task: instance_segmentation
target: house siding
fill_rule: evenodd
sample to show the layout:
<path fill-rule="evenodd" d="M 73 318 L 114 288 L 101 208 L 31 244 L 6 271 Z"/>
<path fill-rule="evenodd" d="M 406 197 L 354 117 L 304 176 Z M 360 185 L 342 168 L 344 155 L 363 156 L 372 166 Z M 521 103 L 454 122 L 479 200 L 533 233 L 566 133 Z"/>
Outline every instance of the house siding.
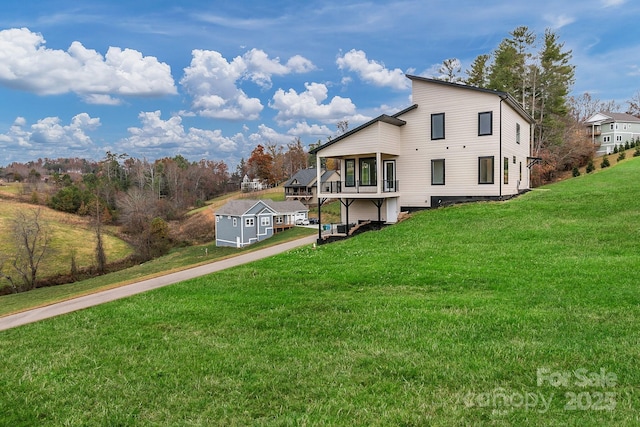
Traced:
<path fill-rule="evenodd" d="M 237 242 L 236 238 L 240 235 L 240 227 L 242 227 L 242 218 L 225 215 L 216 215 L 216 245 L 218 246 L 237 247 Z M 237 225 L 233 228 L 233 218 L 237 219 Z"/>

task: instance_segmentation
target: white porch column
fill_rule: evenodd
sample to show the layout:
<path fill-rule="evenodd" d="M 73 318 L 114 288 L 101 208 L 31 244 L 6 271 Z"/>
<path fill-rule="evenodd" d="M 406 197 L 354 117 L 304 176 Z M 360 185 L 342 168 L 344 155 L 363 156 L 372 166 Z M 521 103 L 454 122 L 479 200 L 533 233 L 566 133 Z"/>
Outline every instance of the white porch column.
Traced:
<path fill-rule="evenodd" d="M 376 194 L 380 195 L 382 192 L 384 175 L 383 174 L 383 168 L 381 156 L 381 152 L 377 152 L 376 155 L 376 170 L 377 192 Z"/>

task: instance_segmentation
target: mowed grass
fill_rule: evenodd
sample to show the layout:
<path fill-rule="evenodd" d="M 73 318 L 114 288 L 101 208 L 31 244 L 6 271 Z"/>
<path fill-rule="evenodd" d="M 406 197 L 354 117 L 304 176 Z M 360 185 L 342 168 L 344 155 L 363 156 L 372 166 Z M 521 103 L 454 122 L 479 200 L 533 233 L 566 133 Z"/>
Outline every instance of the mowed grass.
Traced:
<path fill-rule="evenodd" d="M 0 412 L 4 425 L 500 425 L 638 425 L 640 370 L 640 201 L 637 184 L 640 173 L 640 159 L 632 159 L 613 168 L 546 187 L 507 202 L 469 204 L 419 213 L 400 224 L 327 246 L 301 248 L 278 256 L 79 312 L 0 333 Z"/>

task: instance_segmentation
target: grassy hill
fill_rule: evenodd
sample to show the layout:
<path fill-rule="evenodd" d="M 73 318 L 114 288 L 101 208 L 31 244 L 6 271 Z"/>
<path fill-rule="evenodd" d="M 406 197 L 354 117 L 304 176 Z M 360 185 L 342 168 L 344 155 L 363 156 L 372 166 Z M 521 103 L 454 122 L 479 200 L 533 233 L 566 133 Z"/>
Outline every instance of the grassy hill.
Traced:
<path fill-rule="evenodd" d="M 470 204 L 423 212 L 395 226 L 315 249 L 306 247 L 276 257 L 64 316 L 0 333 L 0 358 L 7 368 L 0 371 L 0 412 L 6 425 L 301 425 L 638 425 L 639 417 L 640 267 L 640 199 L 637 184 L 640 173 L 640 159 L 632 159 L 600 172 L 541 188 L 508 202 Z"/>
<path fill-rule="evenodd" d="M 56 211 L 42 206 L 42 220 L 47 226 L 51 234 L 49 249 L 40 266 L 38 277 L 41 278 L 58 274 L 68 273 L 71 268 L 71 262 L 72 252 L 75 252 L 77 267 L 88 267 L 95 264 L 95 235 L 88 219 Z M 2 199 L 0 203 L 0 253 L 10 256 L 13 252 L 12 239 L 9 237 L 11 233 L 11 222 L 18 210 L 38 209 L 36 206 L 12 200 Z M 104 241 L 104 247 L 108 262 L 120 260 L 131 254 L 132 250 L 128 244 L 108 232 L 108 228 L 105 228 Z M 8 274 L 13 274 L 7 261 L 4 271 Z M 0 288 L 7 284 L 0 280 Z"/>

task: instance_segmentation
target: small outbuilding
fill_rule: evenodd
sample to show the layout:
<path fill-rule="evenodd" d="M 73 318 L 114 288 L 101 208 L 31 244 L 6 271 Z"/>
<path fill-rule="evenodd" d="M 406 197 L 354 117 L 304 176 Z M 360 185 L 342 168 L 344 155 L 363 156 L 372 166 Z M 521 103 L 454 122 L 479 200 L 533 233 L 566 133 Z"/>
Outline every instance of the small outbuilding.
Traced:
<path fill-rule="evenodd" d="M 308 219 L 308 209 L 298 200 L 278 202 L 267 199 L 263 200 L 247 199 L 230 200 L 215 213 L 216 221 L 216 246 L 221 246 L 241 248 L 250 244 L 267 239 L 277 232 L 295 226 L 297 221 Z"/>

